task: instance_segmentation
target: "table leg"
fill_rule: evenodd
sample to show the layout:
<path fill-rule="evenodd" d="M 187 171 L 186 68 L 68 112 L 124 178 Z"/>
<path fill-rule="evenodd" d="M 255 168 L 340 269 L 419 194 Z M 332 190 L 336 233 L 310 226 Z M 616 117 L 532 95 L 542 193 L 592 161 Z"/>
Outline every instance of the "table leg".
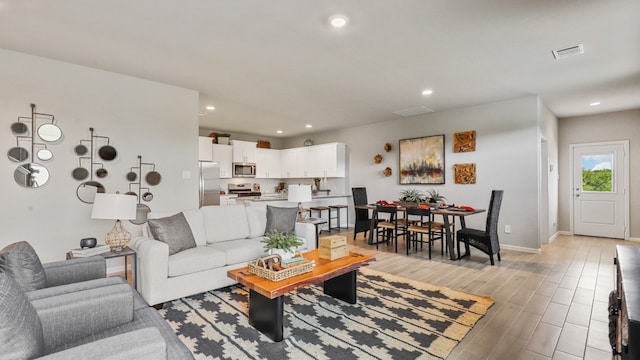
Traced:
<path fill-rule="evenodd" d="M 132 269 L 133 285 L 134 289 L 137 289 L 137 256 L 138 255 L 134 254 L 132 256 Z"/>
<path fill-rule="evenodd" d="M 323 285 L 324 293 L 333 297 L 351 304 L 355 304 L 357 301 L 357 270 L 355 270 L 325 281 Z"/>
<path fill-rule="evenodd" d="M 453 235 L 451 231 L 451 227 L 449 223 L 449 216 L 445 215 L 443 215 L 443 219 L 446 237 L 447 248 L 449 252 L 450 258 L 452 260 L 458 260 L 458 258 L 455 253 L 455 245 L 453 239 Z"/>
<path fill-rule="evenodd" d="M 249 323 L 262 333 L 266 335 L 274 341 L 279 342 L 283 340 L 283 296 L 280 296 L 273 299 L 270 299 L 250 289 L 249 298 Z"/>

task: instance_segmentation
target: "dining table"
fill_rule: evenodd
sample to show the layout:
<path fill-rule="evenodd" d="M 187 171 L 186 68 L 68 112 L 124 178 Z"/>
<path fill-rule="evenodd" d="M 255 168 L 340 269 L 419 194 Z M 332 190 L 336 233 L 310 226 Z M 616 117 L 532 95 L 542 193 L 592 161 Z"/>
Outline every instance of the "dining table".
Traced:
<path fill-rule="evenodd" d="M 451 260 L 458 260 L 460 257 L 455 252 L 454 234 L 451 230 L 451 224 L 448 218 L 452 217 L 454 222 L 456 217 L 459 219 L 461 229 L 466 227 L 465 217 L 468 216 L 481 213 L 486 211 L 486 209 L 463 209 L 455 207 L 447 207 L 445 208 L 431 208 L 431 214 L 442 215 L 445 233 L 447 250 L 448 250 Z M 373 232 L 375 229 L 376 224 L 372 220 L 368 238 L 368 245 L 376 245 L 373 241 Z M 357 209 L 362 209 L 375 210 L 378 205 L 374 204 L 368 204 L 364 205 L 358 205 L 354 207 Z M 406 206 L 398 205 L 397 207 L 399 211 L 405 212 L 405 219 L 406 217 Z"/>

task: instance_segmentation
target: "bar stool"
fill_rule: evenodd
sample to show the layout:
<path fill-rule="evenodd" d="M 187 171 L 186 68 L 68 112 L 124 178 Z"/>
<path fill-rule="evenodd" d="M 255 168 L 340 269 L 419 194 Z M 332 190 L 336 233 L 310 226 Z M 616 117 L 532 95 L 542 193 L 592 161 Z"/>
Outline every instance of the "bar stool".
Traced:
<path fill-rule="evenodd" d="M 347 209 L 346 214 L 346 220 L 347 224 L 344 228 L 344 229 L 348 229 L 349 220 L 348 217 L 348 206 L 346 205 L 330 205 L 329 208 L 335 210 L 336 212 L 336 216 L 334 217 L 330 217 L 329 222 L 331 224 L 332 219 L 336 219 L 337 223 L 335 228 L 338 230 L 343 229 L 341 226 L 341 209 Z M 330 230 L 332 229 L 331 225 L 330 224 Z M 330 216 L 331 216 L 331 210 L 330 212 Z"/>
<path fill-rule="evenodd" d="M 328 230 L 320 230 L 320 232 L 324 231 L 328 231 L 330 232 L 332 230 L 331 225 L 331 208 L 330 208 L 326 206 L 315 206 L 309 208 L 310 212 L 311 215 L 313 211 L 317 211 L 317 217 L 319 218 L 323 218 L 322 214 L 324 210 L 328 212 L 327 218 Z"/>

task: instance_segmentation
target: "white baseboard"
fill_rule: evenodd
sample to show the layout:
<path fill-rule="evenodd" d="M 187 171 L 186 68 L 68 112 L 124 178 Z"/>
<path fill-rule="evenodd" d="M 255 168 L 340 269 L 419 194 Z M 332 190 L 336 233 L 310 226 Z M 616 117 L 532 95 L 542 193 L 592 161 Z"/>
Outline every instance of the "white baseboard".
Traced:
<path fill-rule="evenodd" d="M 522 247 L 510 245 L 502 244 L 500 244 L 501 249 L 504 249 L 516 251 L 528 253 L 540 254 L 541 253 L 541 249 L 535 249 Z"/>

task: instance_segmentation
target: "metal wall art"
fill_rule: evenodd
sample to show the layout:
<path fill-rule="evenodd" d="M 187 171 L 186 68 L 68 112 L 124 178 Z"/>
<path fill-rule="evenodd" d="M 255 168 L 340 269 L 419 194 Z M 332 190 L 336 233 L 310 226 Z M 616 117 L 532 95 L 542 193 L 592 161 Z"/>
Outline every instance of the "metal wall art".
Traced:
<path fill-rule="evenodd" d="M 111 146 L 109 137 L 94 135 L 94 128 L 89 128 L 90 132 L 90 139 L 86 140 L 80 140 L 79 144 L 75 146 L 74 151 L 79 157 L 79 166 L 72 171 L 72 176 L 75 180 L 84 181 L 77 187 L 77 197 L 84 203 L 92 204 L 96 193 L 104 193 L 106 188 L 99 182 L 94 180 L 94 175 L 98 178 L 104 178 L 108 175 L 108 171 L 104 168 L 103 163 L 94 161 L 96 155 L 104 161 L 113 161 L 117 156 L 117 152 L 115 148 Z M 88 169 L 84 166 L 88 165 Z"/>
<path fill-rule="evenodd" d="M 417 138 L 405 139 L 399 140 L 399 152 L 400 176 L 399 180 L 400 184 L 445 184 L 445 170 L 444 135 L 435 135 Z"/>
<path fill-rule="evenodd" d="M 40 163 L 36 163 L 36 159 L 42 161 L 49 161 L 53 159 L 53 153 L 48 149 L 48 144 L 60 142 L 63 135 L 61 130 L 56 123 L 54 115 L 41 113 L 36 112 L 36 104 L 30 104 L 31 110 L 31 117 L 19 116 L 18 120 L 11 125 L 12 134 L 16 136 L 16 146 L 9 149 L 7 153 L 9 160 L 17 163 L 21 163 L 30 160 L 29 162 L 18 166 L 14 172 L 14 179 L 17 184 L 26 188 L 36 188 L 42 186 L 48 182 L 50 175 L 48 169 Z M 28 142 L 27 149 L 21 145 Z M 38 121 L 43 121 L 45 122 L 38 126 Z"/>
<path fill-rule="evenodd" d="M 137 196 L 138 201 L 137 208 L 136 219 L 129 220 L 132 224 L 144 224 L 147 220 L 147 214 L 150 212 L 150 208 L 146 204 L 142 204 L 141 201 L 150 202 L 154 198 L 153 194 L 148 187 L 142 187 L 142 183 L 143 167 L 146 172 L 144 178 L 146 183 L 150 186 L 157 186 L 161 181 L 161 174 L 155 170 L 155 164 L 143 162 L 142 157 L 138 155 L 138 167 L 131 167 L 129 172 L 124 176 L 129 182 L 130 180 L 129 190 L 126 194 Z"/>
<path fill-rule="evenodd" d="M 456 184 L 476 184 L 476 163 L 467 163 L 465 164 L 454 164 L 454 180 Z"/>
<path fill-rule="evenodd" d="M 469 131 L 465 132 L 460 132 L 454 133 L 454 148 L 453 153 L 465 152 L 472 152 L 476 150 L 476 131 Z"/>

